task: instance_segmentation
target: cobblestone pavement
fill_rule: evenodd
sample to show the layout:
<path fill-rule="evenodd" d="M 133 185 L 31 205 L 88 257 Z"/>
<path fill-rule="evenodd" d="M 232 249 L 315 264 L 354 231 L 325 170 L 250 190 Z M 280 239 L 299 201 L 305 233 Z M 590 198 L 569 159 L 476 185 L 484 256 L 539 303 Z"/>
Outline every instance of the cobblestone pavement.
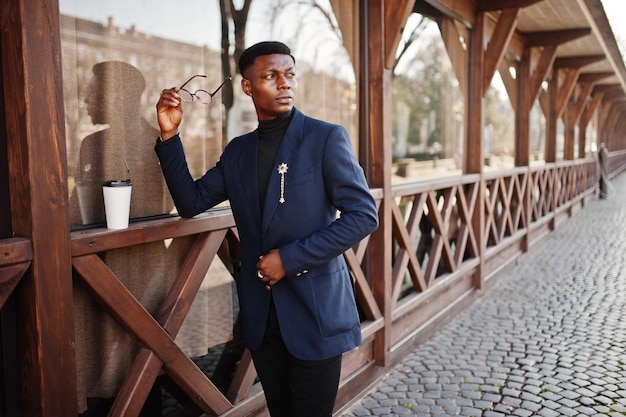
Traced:
<path fill-rule="evenodd" d="M 420 346 L 389 372 L 380 383 L 343 416 L 532 416 L 625 416 L 626 409 L 626 175 L 621 175 L 613 184 L 615 189 L 608 200 L 591 200 L 584 209 L 530 253 L 510 275 L 502 278 L 475 303 L 430 340 Z"/>

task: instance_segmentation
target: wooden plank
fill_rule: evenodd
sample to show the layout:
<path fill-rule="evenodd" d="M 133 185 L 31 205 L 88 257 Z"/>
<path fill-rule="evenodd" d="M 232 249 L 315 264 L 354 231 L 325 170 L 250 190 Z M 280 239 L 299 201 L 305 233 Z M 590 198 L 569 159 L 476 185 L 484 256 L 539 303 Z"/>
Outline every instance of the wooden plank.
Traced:
<path fill-rule="evenodd" d="M 235 227 L 235 223 L 230 208 L 225 208 L 208 211 L 191 219 L 184 219 L 175 216 L 161 219 L 142 221 L 138 223 L 131 223 L 128 229 L 118 230 L 111 230 L 104 228 L 98 228 L 81 231 L 75 231 L 71 233 L 71 248 L 73 257 L 87 255 L 140 244 L 196 234 L 209 231 Z"/>
<path fill-rule="evenodd" d="M 0 240 L 0 266 L 11 265 L 11 264 L 20 263 L 27 261 L 31 261 L 33 257 L 32 250 L 32 245 L 30 239 L 16 238 L 6 239 Z"/>

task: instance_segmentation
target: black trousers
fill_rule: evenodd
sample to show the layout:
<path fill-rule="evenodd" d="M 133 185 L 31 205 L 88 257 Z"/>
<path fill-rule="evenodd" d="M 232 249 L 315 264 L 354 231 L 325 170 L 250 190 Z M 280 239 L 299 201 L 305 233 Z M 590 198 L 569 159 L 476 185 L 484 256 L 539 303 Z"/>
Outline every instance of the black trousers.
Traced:
<path fill-rule="evenodd" d="M 339 382 L 342 360 L 342 355 L 319 361 L 310 361 L 298 359 L 289 353 L 282 338 L 273 302 L 272 302 L 264 339 L 260 348 L 251 353 L 255 367 L 264 391 L 269 411 L 272 417 L 332 417 Z"/>

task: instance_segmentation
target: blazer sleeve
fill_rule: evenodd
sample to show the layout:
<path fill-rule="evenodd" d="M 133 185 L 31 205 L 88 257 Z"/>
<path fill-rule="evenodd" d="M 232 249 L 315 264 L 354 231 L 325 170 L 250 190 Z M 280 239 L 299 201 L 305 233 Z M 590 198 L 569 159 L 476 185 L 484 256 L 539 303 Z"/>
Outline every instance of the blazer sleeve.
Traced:
<path fill-rule="evenodd" d="M 309 236 L 289 243 L 280 248 L 280 255 L 287 275 L 291 275 L 310 267 L 325 264 L 331 259 L 337 257 L 378 228 L 378 215 L 375 201 L 369 190 L 363 171 L 356 159 L 346 129 L 340 126 L 335 126 L 330 132 L 325 141 L 322 165 L 325 189 L 330 201 L 340 211 L 340 216 L 332 222 Z"/>
<path fill-rule="evenodd" d="M 180 216 L 190 218 L 209 209 L 227 199 L 226 191 L 220 162 L 208 171 L 198 180 L 194 180 L 190 174 L 180 137 L 177 135 L 165 141 L 156 140 L 155 150 L 170 193 Z"/>

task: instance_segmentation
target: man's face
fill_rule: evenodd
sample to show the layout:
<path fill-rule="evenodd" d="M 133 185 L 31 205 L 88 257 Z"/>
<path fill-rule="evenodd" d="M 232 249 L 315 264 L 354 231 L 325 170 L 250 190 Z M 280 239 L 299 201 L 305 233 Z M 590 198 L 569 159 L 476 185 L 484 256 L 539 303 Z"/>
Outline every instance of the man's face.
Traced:
<path fill-rule="evenodd" d="M 293 108 L 297 84 L 294 62 L 290 55 L 277 54 L 257 56 L 255 63 L 244 71 L 242 82 L 243 91 L 253 99 L 259 121 L 270 120 L 289 112 Z"/>

